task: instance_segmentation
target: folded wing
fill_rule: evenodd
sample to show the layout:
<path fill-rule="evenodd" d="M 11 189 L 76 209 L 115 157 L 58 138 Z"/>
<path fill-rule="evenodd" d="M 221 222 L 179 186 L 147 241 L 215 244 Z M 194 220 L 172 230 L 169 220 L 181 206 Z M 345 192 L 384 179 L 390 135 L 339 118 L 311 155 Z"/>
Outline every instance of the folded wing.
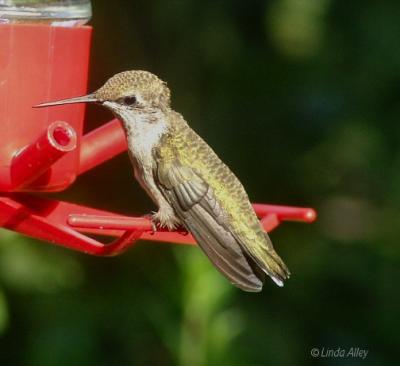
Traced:
<path fill-rule="evenodd" d="M 177 215 L 184 225 L 192 234 L 201 248 L 216 267 L 236 286 L 246 291 L 256 292 L 261 290 L 265 277 L 264 273 L 242 247 L 240 243 L 234 236 L 229 228 L 227 215 L 217 200 L 212 189 L 191 167 L 181 165 L 176 161 L 171 164 L 159 164 L 156 169 L 155 176 L 159 181 L 162 192 L 175 211 Z"/>

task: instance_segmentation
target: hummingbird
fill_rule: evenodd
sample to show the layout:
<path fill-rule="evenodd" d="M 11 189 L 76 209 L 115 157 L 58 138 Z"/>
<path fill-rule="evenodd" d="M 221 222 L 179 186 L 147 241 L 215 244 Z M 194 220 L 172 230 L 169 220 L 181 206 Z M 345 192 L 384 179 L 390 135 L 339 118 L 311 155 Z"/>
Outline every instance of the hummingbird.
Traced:
<path fill-rule="evenodd" d="M 171 95 L 166 83 L 150 72 L 138 70 L 121 72 L 115 75 L 96 91 L 88 95 L 39 104 L 36 108 L 76 103 L 97 103 L 112 111 L 121 122 L 126 134 L 130 159 L 132 163 L 135 177 L 143 188 L 158 207 L 158 211 L 152 214 L 153 224 L 172 230 L 181 225 L 191 233 L 204 253 L 214 265 L 232 284 L 245 291 L 252 292 L 261 292 L 267 274 L 279 286 L 283 286 L 283 281 L 289 277 L 289 270 L 275 251 L 268 234 L 264 232 L 243 186 L 231 170 L 221 160 L 209 145 L 188 125 L 183 116 L 171 108 Z"/>

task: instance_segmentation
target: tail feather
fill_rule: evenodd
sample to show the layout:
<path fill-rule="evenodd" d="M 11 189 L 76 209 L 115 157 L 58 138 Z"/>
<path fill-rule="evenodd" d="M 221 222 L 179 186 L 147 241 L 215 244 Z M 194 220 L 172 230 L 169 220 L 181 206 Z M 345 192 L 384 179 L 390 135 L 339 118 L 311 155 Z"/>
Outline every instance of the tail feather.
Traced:
<path fill-rule="evenodd" d="M 267 246 L 262 248 L 261 252 L 256 255 L 248 250 L 249 255 L 255 262 L 278 286 L 282 287 L 284 281 L 290 277 L 290 272 L 287 266 L 275 251 L 272 244 L 270 239 L 267 233 L 265 233 L 265 238 L 267 241 Z"/>

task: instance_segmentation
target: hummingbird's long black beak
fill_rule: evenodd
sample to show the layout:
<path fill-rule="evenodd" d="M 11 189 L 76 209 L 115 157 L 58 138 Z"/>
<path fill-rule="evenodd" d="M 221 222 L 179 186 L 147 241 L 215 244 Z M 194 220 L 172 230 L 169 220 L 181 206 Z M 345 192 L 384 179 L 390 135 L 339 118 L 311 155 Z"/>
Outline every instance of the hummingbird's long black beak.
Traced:
<path fill-rule="evenodd" d="M 33 108 L 38 108 L 54 106 L 69 104 L 82 103 L 92 103 L 99 102 L 99 100 L 95 97 L 94 93 L 83 96 L 77 97 L 60 100 L 56 101 L 52 101 L 43 103 L 33 106 Z"/>

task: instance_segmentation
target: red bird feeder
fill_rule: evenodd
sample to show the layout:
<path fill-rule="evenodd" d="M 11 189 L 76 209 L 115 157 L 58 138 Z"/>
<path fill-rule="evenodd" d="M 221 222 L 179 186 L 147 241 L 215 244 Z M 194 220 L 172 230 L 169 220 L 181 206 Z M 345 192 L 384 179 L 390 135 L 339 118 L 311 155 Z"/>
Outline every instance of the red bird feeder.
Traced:
<path fill-rule="evenodd" d="M 0 149 L 0 226 L 36 238 L 93 255 L 117 255 L 134 244 L 137 239 L 188 244 L 195 244 L 191 235 L 181 231 L 160 230 L 154 233 L 150 219 L 143 217 L 129 217 L 76 204 L 37 197 L 29 193 L 60 191 L 72 184 L 77 176 L 125 151 L 127 147 L 124 132 L 118 120 L 114 120 L 83 136 L 84 104 L 79 104 L 47 109 L 33 110 L 32 106 L 43 101 L 60 99 L 86 93 L 91 27 L 64 28 L 47 25 L 0 24 L 0 119 L 2 123 L 3 139 Z M 254 208 L 266 231 L 271 231 L 283 221 L 313 222 L 317 216 L 313 209 L 307 208 L 254 204 Z M 118 238 L 110 244 L 104 244 L 92 238 L 87 234 L 99 234 Z"/>

